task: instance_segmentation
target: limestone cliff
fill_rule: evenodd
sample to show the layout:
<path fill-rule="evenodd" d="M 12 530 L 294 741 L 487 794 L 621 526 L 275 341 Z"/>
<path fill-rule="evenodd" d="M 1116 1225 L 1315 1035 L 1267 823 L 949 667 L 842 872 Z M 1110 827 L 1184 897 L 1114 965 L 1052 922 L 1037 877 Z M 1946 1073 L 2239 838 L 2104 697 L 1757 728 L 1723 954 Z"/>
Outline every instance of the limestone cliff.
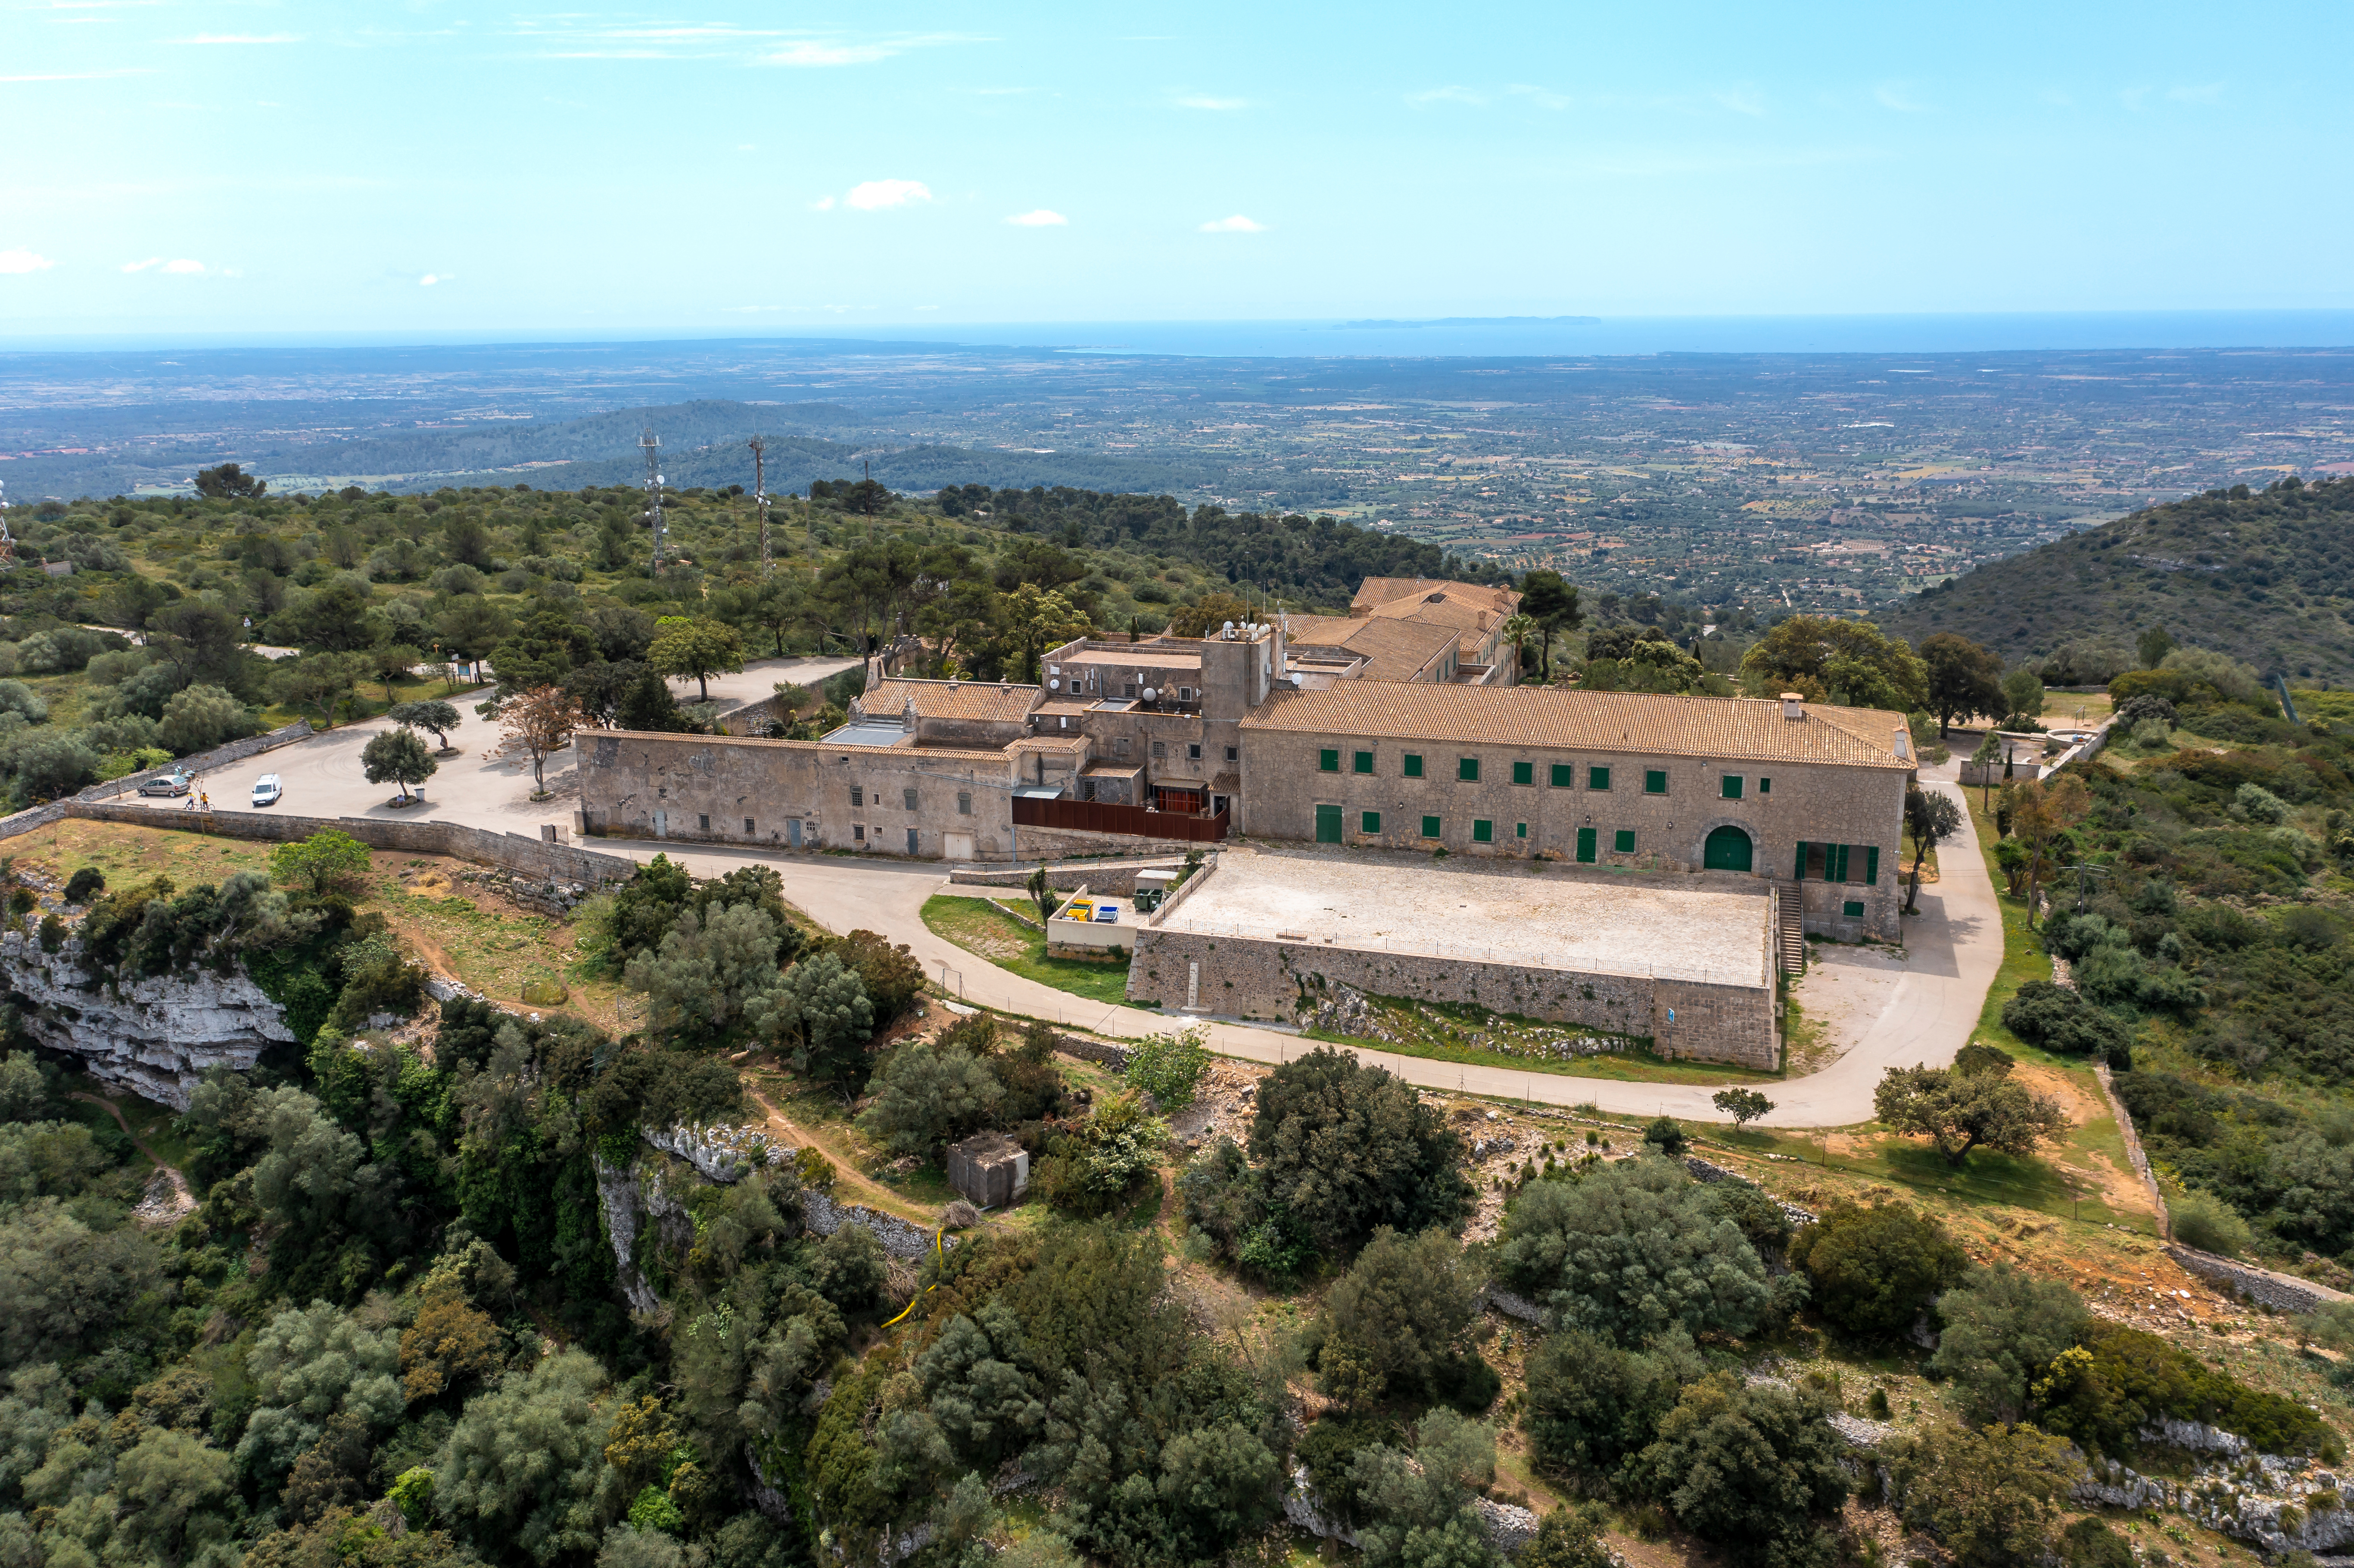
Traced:
<path fill-rule="evenodd" d="M 201 1075 L 216 1066 L 248 1071 L 269 1044 L 294 1041 L 280 1007 L 239 968 L 225 975 L 201 968 L 139 980 L 97 974 L 85 967 L 80 944 L 71 938 L 53 955 L 21 932 L 0 934 L 0 983 L 27 1034 L 45 1046 L 82 1056 L 99 1082 L 185 1111 Z"/>

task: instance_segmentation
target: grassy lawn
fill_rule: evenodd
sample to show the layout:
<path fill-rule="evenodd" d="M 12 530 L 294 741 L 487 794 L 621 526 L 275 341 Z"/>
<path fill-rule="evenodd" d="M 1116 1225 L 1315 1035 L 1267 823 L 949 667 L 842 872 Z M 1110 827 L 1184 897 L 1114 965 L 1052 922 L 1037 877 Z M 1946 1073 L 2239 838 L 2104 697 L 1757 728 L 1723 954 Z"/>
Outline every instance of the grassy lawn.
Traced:
<path fill-rule="evenodd" d="M 1312 1039 L 1414 1056 L 1559 1075 L 1668 1084 L 1742 1084 L 1777 1081 L 1783 1075 L 1721 1065 L 1674 1061 L 1658 1057 L 1635 1041 L 1574 1025 L 1489 1012 L 1475 1006 L 1368 996 L 1382 1028 L 1378 1036 L 1352 1036 L 1313 1027 L 1305 1032 Z M 1605 1040 L 1620 1048 L 1576 1055 L 1553 1054 L 1564 1042 L 1584 1038 Z"/>
<path fill-rule="evenodd" d="M 392 687 L 398 701 L 447 700 L 462 709 L 488 687 L 460 683 L 453 686 L 435 676 L 408 682 L 396 682 Z M 392 705 L 385 701 L 385 687 L 380 682 L 367 681 L 336 708 L 335 725 L 339 726 L 379 715 Z M 316 707 L 305 709 L 281 704 L 262 708 L 261 715 L 265 727 L 275 728 L 306 718 L 316 727 L 321 727 L 320 715 Z"/>
<path fill-rule="evenodd" d="M 1089 1000 L 1112 1004 L 1126 1004 L 1129 961 L 1097 962 L 1048 957 L 1044 935 L 1019 922 L 989 897 L 938 894 L 927 901 L 921 913 L 928 928 L 1012 973 Z"/>

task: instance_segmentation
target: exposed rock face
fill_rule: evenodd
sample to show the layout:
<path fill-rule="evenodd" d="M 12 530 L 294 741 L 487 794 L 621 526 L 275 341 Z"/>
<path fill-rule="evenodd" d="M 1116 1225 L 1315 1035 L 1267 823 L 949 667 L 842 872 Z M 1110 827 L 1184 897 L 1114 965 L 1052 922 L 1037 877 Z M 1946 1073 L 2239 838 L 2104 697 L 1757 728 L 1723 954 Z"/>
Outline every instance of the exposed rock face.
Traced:
<path fill-rule="evenodd" d="M 69 938 L 57 954 L 46 953 L 22 932 L 0 934 L 0 977 L 27 1033 L 43 1045 L 82 1056 L 97 1080 L 184 1111 L 202 1074 L 215 1066 L 248 1071 L 267 1046 L 295 1040 L 280 1007 L 239 968 L 225 975 L 201 968 L 139 980 L 99 975 L 85 967 L 80 941 Z"/>

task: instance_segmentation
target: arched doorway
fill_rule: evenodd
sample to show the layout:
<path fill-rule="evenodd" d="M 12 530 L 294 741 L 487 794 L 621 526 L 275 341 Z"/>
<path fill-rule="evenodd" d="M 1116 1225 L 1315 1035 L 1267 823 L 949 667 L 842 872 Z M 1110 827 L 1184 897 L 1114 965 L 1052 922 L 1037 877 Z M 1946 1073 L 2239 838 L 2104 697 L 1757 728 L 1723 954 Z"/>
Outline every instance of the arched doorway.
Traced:
<path fill-rule="evenodd" d="M 1753 869 L 1753 844 L 1750 835 L 1742 828 L 1729 824 L 1714 829 L 1704 841 L 1703 869 L 1748 872 Z"/>

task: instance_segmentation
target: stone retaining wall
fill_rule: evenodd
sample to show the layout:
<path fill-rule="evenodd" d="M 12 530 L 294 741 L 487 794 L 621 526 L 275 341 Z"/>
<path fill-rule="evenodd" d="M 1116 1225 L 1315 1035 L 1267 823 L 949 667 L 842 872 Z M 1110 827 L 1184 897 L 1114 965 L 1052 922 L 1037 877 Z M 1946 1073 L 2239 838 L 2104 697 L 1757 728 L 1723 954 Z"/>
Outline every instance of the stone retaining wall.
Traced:
<path fill-rule="evenodd" d="M 1222 1016 L 1292 1021 L 1337 984 L 1373 995 L 1466 1004 L 1646 1040 L 1662 1057 L 1728 1062 L 1770 1070 L 1779 1063 L 1775 1000 L 1771 988 L 1540 969 L 1524 966 L 1160 929 L 1140 927 L 1127 993 L 1130 1001 L 1153 1001 L 1172 1012 L 1188 1007 Z"/>
<path fill-rule="evenodd" d="M 74 801 L 64 803 L 66 815 L 249 840 L 291 842 L 326 829 L 337 830 L 375 848 L 423 854 L 439 854 L 502 867 L 548 882 L 578 884 L 587 888 L 630 878 L 637 869 L 635 861 L 513 832 L 497 833 L 445 821 L 342 817 L 333 818 L 243 811 L 200 813 L 181 809 Z"/>
<path fill-rule="evenodd" d="M 2307 1313 L 2325 1304 L 2354 1299 L 2346 1293 L 2291 1276 L 2282 1275 L 2174 1243 L 2167 1243 L 2165 1250 L 2179 1266 L 2262 1306 L 2290 1313 Z"/>

